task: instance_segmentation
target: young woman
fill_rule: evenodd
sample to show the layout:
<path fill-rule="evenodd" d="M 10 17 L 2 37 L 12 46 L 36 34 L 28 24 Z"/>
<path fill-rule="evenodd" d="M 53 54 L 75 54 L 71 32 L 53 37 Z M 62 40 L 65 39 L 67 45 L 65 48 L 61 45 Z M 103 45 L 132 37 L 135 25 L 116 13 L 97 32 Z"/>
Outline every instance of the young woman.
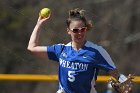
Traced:
<path fill-rule="evenodd" d="M 43 18 L 39 17 L 36 25 L 33 31 L 29 41 L 28 50 L 39 55 L 40 56 L 45 57 L 51 60 L 53 60 L 59 63 L 59 89 L 56 93 L 97 93 L 95 89 L 95 82 L 97 77 L 98 71 L 99 70 L 101 69 L 106 71 L 112 76 L 117 79 L 118 79 L 119 75 L 117 70 L 112 60 L 106 50 L 99 46 L 91 42 L 86 40 L 86 35 L 88 31 L 92 26 L 92 24 L 88 21 L 87 20 L 84 15 L 84 11 L 79 9 L 69 10 L 69 16 L 67 20 L 66 19 L 67 28 L 67 32 L 71 37 L 71 41 L 67 44 L 66 45 L 62 44 L 57 44 L 50 46 L 39 46 L 38 42 L 39 38 L 39 34 L 41 30 L 41 25 L 49 19 L 49 17 L 47 18 Z"/>

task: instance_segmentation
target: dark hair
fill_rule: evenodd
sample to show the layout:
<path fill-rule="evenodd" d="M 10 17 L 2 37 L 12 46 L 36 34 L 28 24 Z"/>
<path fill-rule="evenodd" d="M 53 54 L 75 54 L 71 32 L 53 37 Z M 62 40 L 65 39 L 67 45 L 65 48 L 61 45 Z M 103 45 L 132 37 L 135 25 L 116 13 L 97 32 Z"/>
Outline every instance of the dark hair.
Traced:
<path fill-rule="evenodd" d="M 89 30 L 92 28 L 92 24 L 91 21 L 87 21 L 87 19 L 86 19 L 84 14 L 85 10 L 77 8 L 69 11 L 69 16 L 67 20 L 66 21 L 67 26 L 69 27 L 69 26 L 71 22 L 71 21 L 76 20 L 80 20 L 84 22 L 85 24 L 85 28 L 86 26 L 88 31 Z"/>

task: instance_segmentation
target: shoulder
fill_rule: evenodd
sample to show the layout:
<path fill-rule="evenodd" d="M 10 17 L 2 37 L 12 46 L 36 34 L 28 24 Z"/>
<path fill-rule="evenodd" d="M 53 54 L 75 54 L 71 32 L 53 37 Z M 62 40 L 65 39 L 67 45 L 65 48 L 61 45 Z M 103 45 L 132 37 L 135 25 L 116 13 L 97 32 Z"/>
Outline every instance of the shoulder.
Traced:
<path fill-rule="evenodd" d="M 93 43 L 94 42 L 87 41 L 85 45 L 87 48 L 91 48 L 92 50 L 97 51 L 101 54 L 106 54 L 106 50 L 101 46 Z"/>
<path fill-rule="evenodd" d="M 72 46 L 71 42 L 68 43 L 64 45 L 67 47 Z"/>
<path fill-rule="evenodd" d="M 86 46 L 89 47 L 93 48 L 94 50 L 99 51 L 97 52 L 105 58 L 109 58 L 110 60 L 110 56 L 106 50 L 107 49 L 105 49 L 101 46 L 88 41 Z"/>
<path fill-rule="evenodd" d="M 58 51 L 61 50 L 63 50 L 65 48 L 71 47 L 71 42 L 70 42 L 66 44 L 61 43 L 53 45 Z"/>
<path fill-rule="evenodd" d="M 57 44 L 52 45 L 56 47 L 61 47 L 65 46 L 65 44 L 59 43 Z"/>
<path fill-rule="evenodd" d="M 92 48 L 98 50 L 103 49 L 103 47 L 92 42 L 88 41 L 87 41 L 85 45 L 87 47 Z"/>
<path fill-rule="evenodd" d="M 70 42 L 66 44 L 60 43 L 54 45 L 58 46 L 71 46 L 71 42 Z"/>
<path fill-rule="evenodd" d="M 47 46 L 47 51 L 57 51 L 61 50 L 64 46 L 64 44 L 58 43 L 60 44 L 56 44 L 49 46 Z"/>

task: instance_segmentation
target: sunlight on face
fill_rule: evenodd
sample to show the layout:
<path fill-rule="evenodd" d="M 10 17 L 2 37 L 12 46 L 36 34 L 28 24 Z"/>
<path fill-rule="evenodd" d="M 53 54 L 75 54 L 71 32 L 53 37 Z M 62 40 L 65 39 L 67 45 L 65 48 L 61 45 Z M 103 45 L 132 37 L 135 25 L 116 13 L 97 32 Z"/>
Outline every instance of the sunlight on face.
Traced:
<path fill-rule="evenodd" d="M 71 22 L 69 27 L 68 30 L 68 34 L 72 36 L 71 37 L 72 41 L 77 42 L 84 42 L 86 38 L 85 39 L 86 33 L 87 31 L 84 23 L 82 22 L 84 21 L 79 20 L 75 20 Z M 71 31 L 73 30 L 79 30 L 77 32 Z M 84 32 L 83 30 L 84 27 Z"/>

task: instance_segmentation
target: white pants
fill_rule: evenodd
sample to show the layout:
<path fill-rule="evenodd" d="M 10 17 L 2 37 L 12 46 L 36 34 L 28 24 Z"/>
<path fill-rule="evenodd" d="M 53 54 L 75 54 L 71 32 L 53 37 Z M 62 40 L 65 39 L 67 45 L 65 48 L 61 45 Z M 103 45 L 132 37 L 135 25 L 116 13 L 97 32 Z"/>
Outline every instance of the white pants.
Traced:
<path fill-rule="evenodd" d="M 93 87 L 92 86 L 92 91 L 91 89 L 90 93 L 97 93 L 96 89 Z"/>
<path fill-rule="evenodd" d="M 64 93 L 66 92 L 62 89 L 60 89 L 55 93 Z"/>

